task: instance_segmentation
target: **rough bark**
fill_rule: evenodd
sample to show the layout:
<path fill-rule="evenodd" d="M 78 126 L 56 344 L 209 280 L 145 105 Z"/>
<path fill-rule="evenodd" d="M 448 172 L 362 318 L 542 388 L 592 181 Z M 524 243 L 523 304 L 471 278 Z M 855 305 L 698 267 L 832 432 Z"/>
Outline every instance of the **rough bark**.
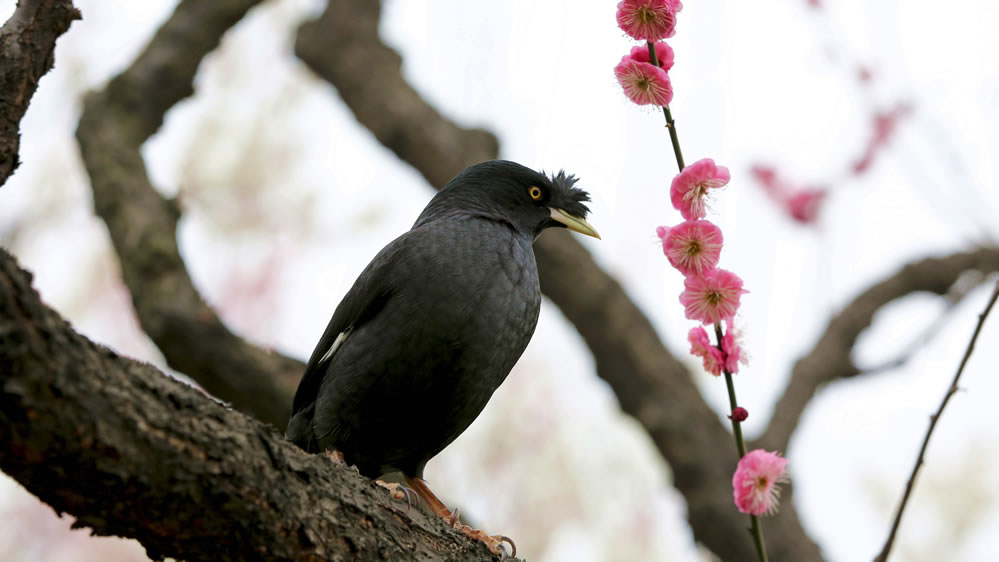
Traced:
<path fill-rule="evenodd" d="M 273 428 L 223 406 L 189 386 L 165 376 L 150 365 L 124 358 L 74 332 L 71 326 L 43 304 L 30 284 L 30 275 L 19 268 L 14 258 L 0 249 L 0 468 L 58 511 L 74 514 L 78 526 L 88 526 L 97 534 L 138 538 L 152 558 L 172 557 L 189 560 L 495 560 L 481 543 L 475 543 L 438 520 L 391 498 L 385 490 L 346 467 L 334 465 L 324 457 L 304 453 Z"/>
<path fill-rule="evenodd" d="M 176 231 L 179 210 L 152 188 L 140 151 L 141 144 L 160 127 L 166 110 L 193 93 L 192 82 L 201 59 L 217 46 L 223 34 L 261 0 L 230 0 L 214 2 L 183 0 L 132 65 L 109 83 L 104 90 L 87 96 L 77 135 L 92 187 L 96 213 L 105 221 L 121 265 L 122 274 L 143 329 L 157 345 L 172 368 L 190 376 L 212 394 L 282 429 L 290 416 L 291 398 L 304 367 L 300 362 L 250 344 L 230 331 L 201 297 L 194 286 L 179 253 Z"/>
<path fill-rule="evenodd" d="M 0 30 L 0 187 L 4 184 L 19 164 L 19 125 L 42 76 L 49 71 L 54 63 L 54 52 L 56 39 L 68 30 L 73 21 L 82 17 L 70 0 L 32 0 L 19 2 L 13 14 Z"/>

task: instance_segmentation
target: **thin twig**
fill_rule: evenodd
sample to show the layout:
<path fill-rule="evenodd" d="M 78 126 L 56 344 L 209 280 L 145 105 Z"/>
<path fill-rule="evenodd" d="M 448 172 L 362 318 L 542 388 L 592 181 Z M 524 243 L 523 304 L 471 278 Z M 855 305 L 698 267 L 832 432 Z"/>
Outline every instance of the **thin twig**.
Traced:
<path fill-rule="evenodd" d="M 970 340 L 967 348 L 953 379 L 942 400 L 935 414 L 931 416 L 930 423 L 911 474 L 909 478 L 891 529 L 885 544 L 879 555 L 875 558 L 875 562 L 886 562 L 896 536 L 905 507 L 914 487 L 915 479 L 920 468 L 924 461 L 924 456 L 932 433 L 943 411 L 951 397 L 957 392 L 959 379 L 971 355 L 980 332 L 987 316 L 999 297 L 999 281 L 997 281 L 996 286 L 984 310 L 979 316 L 978 322 Z"/>
<path fill-rule="evenodd" d="M 678 138 L 675 122 L 672 116 L 669 106 L 661 106 L 666 120 L 666 126 L 668 130 L 674 154 L 679 170 L 683 171 L 685 165 Z M 661 66 L 656 53 L 653 41 L 646 41 L 651 63 L 656 66 Z"/>
<path fill-rule="evenodd" d="M 960 278 L 947 294 L 945 300 L 945 308 L 933 321 L 929 323 L 923 331 L 912 340 L 898 356 L 866 368 L 858 368 L 858 372 L 854 376 L 870 375 L 900 368 L 906 365 L 918 352 L 922 350 L 933 340 L 946 324 L 945 322 L 971 292 L 980 285 L 986 275 L 976 273 L 977 281 L 969 283 L 962 283 Z"/>

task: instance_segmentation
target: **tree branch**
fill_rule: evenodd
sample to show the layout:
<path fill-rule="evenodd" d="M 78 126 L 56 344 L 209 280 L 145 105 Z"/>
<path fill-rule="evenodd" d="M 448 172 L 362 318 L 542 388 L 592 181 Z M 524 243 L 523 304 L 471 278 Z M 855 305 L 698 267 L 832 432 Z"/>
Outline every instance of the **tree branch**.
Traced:
<path fill-rule="evenodd" d="M 168 556 L 190 560 L 242 560 L 415 559 L 476 560 L 495 559 L 484 546 L 447 527 L 441 520 L 392 499 L 383 489 L 346 467 L 337 467 L 323 457 L 304 453 L 269 426 L 224 407 L 188 386 L 163 375 L 151 366 L 119 356 L 77 334 L 60 316 L 43 305 L 30 285 L 30 274 L 19 269 L 14 258 L 0 249 L 0 468 L 58 511 L 73 513 L 79 526 L 88 526 L 97 534 L 138 538 L 153 559 Z"/>
<path fill-rule="evenodd" d="M 230 331 L 198 294 L 179 253 L 176 232 L 179 211 L 152 188 L 140 151 L 141 144 L 160 127 L 165 111 L 193 92 L 192 81 L 202 57 L 216 47 L 224 33 L 261 0 L 229 0 L 213 2 L 186 0 L 180 3 L 133 64 L 102 91 L 87 96 L 77 133 L 83 159 L 91 180 L 96 212 L 105 221 L 120 261 L 123 278 L 131 293 L 133 303 L 143 329 L 159 347 L 171 367 L 192 377 L 213 395 L 282 429 L 288 420 L 294 390 L 305 366 L 301 362 L 250 344 Z"/>
<path fill-rule="evenodd" d="M 770 424 L 762 436 L 752 446 L 775 450 L 786 450 L 791 435 L 799 423 L 802 412 L 820 387 L 835 380 L 853 377 L 861 372 L 852 362 L 851 353 L 861 332 L 870 325 L 875 314 L 884 306 L 897 299 L 916 292 L 929 292 L 943 296 L 955 284 L 961 275 L 968 271 L 999 272 L 999 248 L 982 248 L 977 250 L 941 258 L 930 258 L 906 265 L 894 274 L 863 292 L 830 321 L 825 331 L 811 351 L 795 363 L 789 383 L 776 405 Z"/>
<path fill-rule="evenodd" d="M 35 92 L 40 78 L 51 69 L 54 62 L 54 52 L 56 39 L 69 29 L 72 22 L 81 18 L 80 12 L 73 6 L 70 0 L 35 0 L 19 2 L 13 14 L 0 30 L 0 187 L 4 184 L 19 164 L 19 125 Z"/>
<path fill-rule="evenodd" d="M 578 329 L 595 357 L 599 375 L 613 387 L 624 411 L 640 420 L 675 473 L 675 484 L 686 498 L 695 538 L 724 560 L 746 560 L 755 557 L 750 541 L 732 539 L 745 533 L 745 518 L 732 507 L 730 477 L 737 461 L 727 431 L 703 400 L 686 369 L 667 351 L 647 319 L 621 288 L 566 231 L 548 231 L 534 244 L 543 291 Z M 330 0 L 321 17 L 300 27 L 294 51 L 312 70 L 331 83 L 362 125 L 369 129 L 379 141 L 420 172 L 432 186 L 440 187 L 467 165 L 498 156 L 496 137 L 480 130 L 463 128 L 441 116 L 407 83 L 401 73 L 401 57 L 378 38 L 379 3 L 356 0 Z M 773 560 L 820 560 L 818 548 L 805 534 L 791 506 L 769 522 Z"/>
<path fill-rule="evenodd" d="M 907 503 L 915 484 L 916 477 L 923 463 L 928 444 L 936 425 L 951 397 L 957 393 L 959 380 L 967 363 L 970 358 L 983 325 L 989 313 L 999 297 L 999 282 L 998 280 L 983 312 L 979 314 L 979 319 L 957 370 L 941 401 L 937 410 L 930 418 L 930 422 L 910 476 L 908 480 L 889 533 L 884 546 L 875 559 L 875 562 L 886 562 L 891 550 Z"/>

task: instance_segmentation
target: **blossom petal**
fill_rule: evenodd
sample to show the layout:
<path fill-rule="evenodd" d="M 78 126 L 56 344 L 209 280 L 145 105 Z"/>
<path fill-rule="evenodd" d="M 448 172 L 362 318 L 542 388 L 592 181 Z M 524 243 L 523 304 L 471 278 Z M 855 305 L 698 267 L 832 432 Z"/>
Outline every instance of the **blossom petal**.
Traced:
<path fill-rule="evenodd" d="M 683 7 L 679 1 L 667 0 L 622 0 L 617 6 L 616 16 L 618 25 L 626 34 L 635 39 L 654 41 L 675 35 L 676 13 Z"/>
<path fill-rule="evenodd" d="M 734 501 L 738 509 L 744 513 L 756 515 L 772 514 L 777 511 L 779 496 L 777 484 L 788 481 L 787 466 L 788 461 L 777 453 L 757 449 L 747 453 L 739 462 L 732 479 Z"/>
<path fill-rule="evenodd" d="M 706 217 L 706 205 L 705 198 L 709 189 L 714 189 L 727 185 L 730 179 L 729 170 L 724 166 L 718 166 L 711 158 L 704 158 L 685 167 L 672 181 L 670 191 L 671 202 L 686 220 L 700 219 Z"/>
<path fill-rule="evenodd" d="M 665 70 L 646 62 L 638 62 L 630 58 L 630 56 L 625 56 L 615 68 L 614 73 L 626 96 L 633 102 L 639 105 L 653 105 L 667 106 L 672 101 L 673 92 L 670 80 Z"/>
<path fill-rule="evenodd" d="M 688 319 L 700 321 L 705 324 L 712 324 L 733 318 L 739 307 L 741 294 L 749 292 L 743 289 L 743 282 L 736 274 L 722 269 L 713 269 L 699 276 L 691 275 L 686 277 L 684 283 L 685 289 L 678 298 L 685 308 L 685 314 Z"/>

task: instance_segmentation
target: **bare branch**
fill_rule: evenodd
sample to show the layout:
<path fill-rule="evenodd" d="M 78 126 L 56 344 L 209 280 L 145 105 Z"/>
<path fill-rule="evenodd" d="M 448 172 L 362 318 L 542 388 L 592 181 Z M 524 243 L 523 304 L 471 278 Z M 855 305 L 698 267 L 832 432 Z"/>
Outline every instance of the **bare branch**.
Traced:
<path fill-rule="evenodd" d="M 851 352 L 861 332 L 869 326 L 874 316 L 882 307 L 899 298 L 917 292 L 929 292 L 940 295 L 945 295 L 963 273 L 974 270 L 985 272 L 999 271 L 999 248 L 984 248 L 941 258 L 930 258 L 904 266 L 899 271 L 863 292 L 830 321 L 825 331 L 811 351 L 794 365 L 789 383 L 775 407 L 774 415 L 766 431 L 753 446 L 774 450 L 785 450 L 791 435 L 798 425 L 802 413 L 818 389 L 823 385 L 836 380 L 855 376 L 861 372 L 851 361 Z"/>
<path fill-rule="evenodd" d="M 52 69 L 56 39 L 69 29 L 72 22 L 81 18 L 79 11 L 73 6 L 70 0 L 37 0 L 19 2 L 13 14 L 0 30 L 0 187 L 4 184 L 19 164 L 19 124 L 26 111 L 42 76 Z"/>
<path fill-rule="evenodd" d="M 294 389 L 305 367 L 298 361 L 251 345 L 228 330 L 195 289 L 178 250 L 176 235 L 178 210 L 153 189 L 140 153 L 141 144 L 160 127 L 165 111 L 192 92 L 192 81 L 202 57 L 216 47 L 222 35 L 260 0 L 230 0 L 214 2 L 187 0 L 181 2 L 134 63 L 100 92 L 88 95 L 77 133 L 83 159 L 91 179 L 97 213 L 105 221 L 121 263 L 122 273 L 143 329 L 159 347 L 171 367 L 192 377 L 212 394 L 282 429 L 287 422 Z"/>
<path fill-rule="evenodd" d="M 908 480 L 888 537 L 882 550 L 875 560 L 877 562 L 886 562 L 889 555 L 900 524 L 903 513 L 914 486 L 917 474 L 924 461 L 925 452 L 934 429 L 951 397 L 957 392 L 959 379 L 972 353 L 984 322 L 999 297 L 999 282 L 998 280 L 984 311 L 979 315 L 979 319 L 952 381 L 947 389 L 937 410 L 931 417 L 929 425 L 910 476 Z"/>
<path fill-rule="evenodd" d="M 877 374 L 885 371 L 898 369 L 906 365 L 914 356 L 934 339 L 946 324 L 947 319 L 973 290 L 984 281 L 984 274 L 974 271 L 973 280 L 962 277 L 958 279 L 945 296 L 945 308 L 900 352 L 894 357 L 869 367 L 858 366 L 858 376 Z"/>
<path fill-rule="evenodd" d="M 224 407 L 190 387 L 161 374 L 154 367 L 122 357 L 86 339 L 42 303 L 30 285 L 30 274 L 21 270 L 11 256 L 0 249 L 0 468 L 58 511 L 70 513 L 97 534 L 138 538 L 152 558 L 173 557 L 189 560 L 479 560 L 494 559 L 483 545 L 446 526 L 440 519 L 406 507 L 368 479 L 321 456 L 305 454 L 269 426 Z"/>

